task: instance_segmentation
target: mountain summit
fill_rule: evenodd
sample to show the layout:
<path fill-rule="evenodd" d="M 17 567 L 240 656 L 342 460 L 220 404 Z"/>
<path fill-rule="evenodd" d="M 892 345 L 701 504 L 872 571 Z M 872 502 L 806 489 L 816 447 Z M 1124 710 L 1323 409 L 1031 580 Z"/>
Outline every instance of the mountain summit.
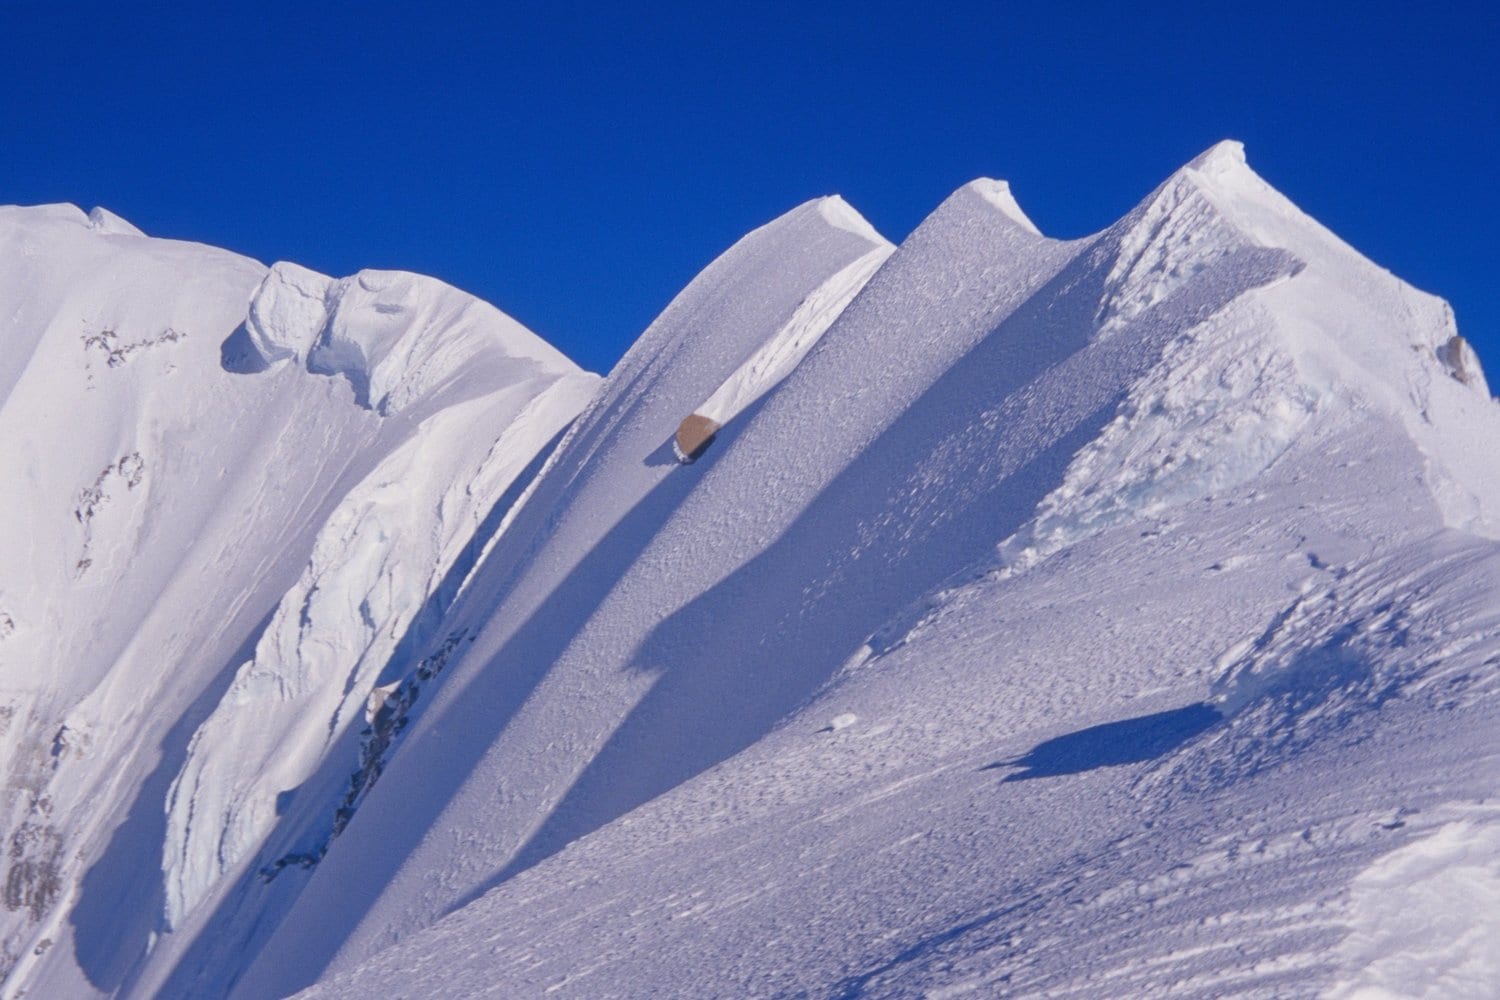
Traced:
<path fill-rule="evenodd" d="M 741 239 L 684 289 L 601 382 L 498 311 L 430 278 L 370 270 L 342 280 L 143 235 L 116 216 L 56 206 L 0 212 L 0 436 L 0 741 L 9 778 L 3 936 L 6 996 L 732 996 L 1390 994 L 1478 995 L 1495 977 L 1491 896 L 1500 890 L 1500 591 L 1500 410 L 1448 307 L 1367 261 L 1267 185 L 1230 141 L 1189 162 L 1115 225 L 1077 241 L 1046 238 L 1001 181 L 979 179 L 957 190 L 897 247 L 837 196 L 806 203 Z"/>

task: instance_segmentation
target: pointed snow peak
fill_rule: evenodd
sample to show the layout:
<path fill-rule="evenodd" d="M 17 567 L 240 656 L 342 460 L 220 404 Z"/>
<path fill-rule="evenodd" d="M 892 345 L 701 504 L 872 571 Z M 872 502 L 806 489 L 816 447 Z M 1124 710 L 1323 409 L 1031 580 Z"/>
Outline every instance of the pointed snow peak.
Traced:
<path fill-rule="evenodd" d="M 890 241 L 882 235 L 851 205 L 841 196 L 835 194 L 818 199 L 816 203 L 818 210 L 826 221 L 839 228 L 861 237 L 878 246 L 890 245 Z"/>
<path fill-rule="evenodd" d="M 1039 236 L 1043 235 L 1021 208 L 1015 198 L 1007 181 L 988 178 L 979 178 L 969 183 L 966 187 L 983 198 L 1007 217 L 1029 232 Z"/>
<path fill-rule="evenodd" d="M 1255 172 L 1247 162 L 1243 142 L 1225 139 L 1202 153 L 1173 174 L 1157 193 L 1169 192 L 1167 197 L 1182 202 L 1184 191 L 1195 191 L 1207 199 L 1222 218 L 1262 245 L 1281 246 L 1292 249 L 1301 242 L 1298 235 L 1310 227 L 1321 228 L 1294 204 Z"/>
<path fill-rule="evenodd" d="M 1245 292 L 1298 273 L 1305 265 L 1297 241 L 1286 235 L 1287 221 L 1296 210 L 1248 168 L 1240 142 L 1222 141 L 1175 172 L 1132 211 L 1103 233 L 1092 252 L 1109 267 L 1099 317 L 1100 332 L 1107 333 L 1137 319 L 1190 286 L 1205 287 L 1199 275 L 1212 268 L 1224 285 Z"/>
<path fill-rule="evenodd" d="M 1191 161 L 1186 167 L 1201 174 L 1213 176 L 1225 176 L 1229 174 L 1249 170 L 1243 143 L 1237 140 L 1222 140 Z"/>
<path fill-rule="evenodd" d="M 1130 257 L 1153 245 L 1170 256 L 1180 251 L 1205 252 L 1245 245 L 1281 248 L 1294 251 L 1299 242 L 1286 231 L 1302 226 L 1305 216 L 1254 172 L 1246 162 L 1243 144 L 1233 140 L 1221 141 L 1174 172 L 1138 206 L 1110 228 L 1125 255 Z"/>
<path fill-rule="evenodd" d="M 1274 214 L 1284 216 L 1292 208 L 1283 196 L 1257 175 L 1247 162 L 1243 143 L 1236 140 L 1222 140 L 1172 173 L 1135 211 L 1149 210 L 1148 206 L 1182 206 L 1207 198 L 1215 215 L 1240 217 L 1260 214 L 1269 208 Z"/>

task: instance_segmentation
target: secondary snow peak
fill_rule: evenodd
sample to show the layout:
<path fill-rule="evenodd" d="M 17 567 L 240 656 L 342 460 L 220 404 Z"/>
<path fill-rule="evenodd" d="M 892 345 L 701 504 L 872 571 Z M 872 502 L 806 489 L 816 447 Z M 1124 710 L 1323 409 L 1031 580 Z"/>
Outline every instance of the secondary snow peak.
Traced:
<path fill-rule="evenodd" d="M 1040 236 L 1041 232 L 1028 217 L 1017 202 L 1007 181 L 987 178 L 979 178 L 969 183 L 967 187 L 987 200 L 1009 218 L 1028 231 Z"/>
<path fill-rule="evenodd" d="M 889 246 L 889 241 L 883 236 L 851 205 L 841 195 L 831 195 L 819 199 L 816 203 L 820 212 L 829 223 L 865 239 L 873 244 Z"/>
<path fill-rule="evenodd" d="M 1191 160 L 1187 167 L 1200 173 L 1221 176 L 1249 169 L 1243 142 L 1225 138 Z"/>

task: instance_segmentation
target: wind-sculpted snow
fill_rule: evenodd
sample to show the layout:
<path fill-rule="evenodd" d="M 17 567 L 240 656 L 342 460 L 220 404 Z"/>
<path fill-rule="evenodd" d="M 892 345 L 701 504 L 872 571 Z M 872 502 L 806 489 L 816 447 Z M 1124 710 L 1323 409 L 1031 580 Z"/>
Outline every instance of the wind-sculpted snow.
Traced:
<path fill-rule="evenodd" d="M 497 363 L 518 374 L 530 361 L 535 374 L 556 372 L 568 364 L 560 354 L 495 308 L 434 280 L 403 272 L 365 271 L 337 282 L 293 264 L 281 263 L 272 268 L 251 302 L 246 328 L 260 367 L 291 359 L 315 373 L 342 376 L 349 382 L 357 402 L 384 415 L 399 411 L 437 390 L 462 382 L 465 373 Z"/>
<path fill-rule="evenodd" d="M 1500 978 L 1500 953 L 1493 947 L 1500 938 L 1500 820 L 1492 808 L 1480 809 L 1437 828 L 1435 832 L 1385 856 L 1359 875 L 1351 887 L 1350 920 L 1354 930 L 1339 946 L 1342 980 L 1325 995 L 1331 1000 L 1393 996 L 1486 997 Z"/>
<path fill-rule="evenodd" d="M 1500 785 L 1500 410 L 1448 307 L 1362 258 L 1255 176 L 1237 143 L 1221 143 L 1179 170 L 1116 224 L 1079 241 L 1044 237 L 1002 181 L 982 179 L 957 190 L 894 250 L 841 198 L 812 201 L 746 236 L 684 290 L 598 387 L 502 315 L 426 278 L 376 271 L 341 280 L 142 237 L 110 215 L 53 207 L 0 216 L 0 280 L 19 304 L 0 357 L 0 469 L 31 533 L 0 532 L 0 729 L 8 756 L 7 991 L 34 995 L 307 996 L 1356 996 L 1375 991 L 1479 996 L 1493 978 L 1494 798 Z M 673 440 L 689 414 L 714 443 L 679 465 Z M 60 431 L 52 405 L 82 415 Z"/>
<path fill-rule="evenodd" d="M 680 475 L 695 483 L 556 651 L 523 708 L 487 725 L 495 740 L 388 887 L 329 900 L 379 853 L 352 849 L 339 884 L 324 869 L 245 983 L 244 995 L 324 981 L 311 995 L 354 996 L 382 981 L 477 995 L 906 995 L 932 993 L 1196 996 L 1314 991 L 1334 975 L 1343 885 L 1421 825 L 1408 817 L 1494 788 L 1497 748 L 1485 739 L 1496 648 L 1484 608 L 1494 571 L 1492 543 L 1442 541 L 1490 525 L 1494 458 L 1458 459 L 1500 429 L 1500 417 L 1477 378 L 1460 378 L 1444 308 L 1365 262 L 1268 188 L 1228 143 L 1189 164 L 1114 228 L 1069 244 L 1041 238 L 995 181 L 960 189 L 881 266 L 797 366 Z M 302 945 L 341 906 L 364 921 L 326 969 Z M 1344 592 L 1308 630 L 1275 626 L 1311 594 Z M 391 773 L 370 801 L 388 797 L 386 834 L 420 780 Z M 525 649 L 480 642 L 496 674 Z M 449 733 L 469 725 L 453 710 L 422 722 Z M 1380 765 L 1388 753 L 1411 753 L 1397 780 Z"/>
<path fill-rule="evenodd" d="M 878 246 L 843 269 L 805 299 L 785 325 L 769 339 L 706 400 L 692 412 L 706 417 L 719 427 L 725 425 L 777 384 L 796 367 L 895 248 L 887 244 Z"/>
<path fill-rule="evenodd" d="M 456 827 L 442 812 L 458 789 L 502 788 L 506 800 L 546 797 L 570 773 L 541 758 L 524 771 L 512 771 L 507 754 L 488 753 L 490 741 L 508 717 L 526 736 L 517 742 L 518 753 L 532 740 L 588 740 L 578 730 L 608 723 L 616 694 L 601 686 L 598 712 L 575 685 L 612 668 L 592 637 L 623 578 L 642 572 L 661 582 L 661 608 L 691 598 L 695 581 L 678 565 L 643 565 L 641 551 L 698 482 L 681 475 L 669 443 L 679 420 L 748 361 L 839 274 L 882 244 L 843 202 L 824 200 L 802 206 L 739 241 L 681 293 L 611 373 L 591 408 L 579 419 L 480 570 L 451 621 L 476 633 L 430 706 L 425 707 L 358 818 L 315 872 L 281 939 L 301 937 L 300 918 L 320 924 L 318 946 L 338 946 L 342 935 L 385 936 L 411 920 L 428 921 L 463 898 L 514 850 L 508 839 L 527 819 L 516 810 L 478 838 L 454 841 L 436 832 Z M 358 927 L 364 907 L 342 907 L 343 889 L 373 898 L 389 884 L 401 914 Z M 450 890 L 432 892 L 422 871 L 403 857 L 414 849 L 434 855 L 434 864 L 472 874 L 447 880 Z M 304 973 L 300 965 L 275 962 L 262 973 L 286 981 Z M 273 992 L 285 986 L 245 980 L 249 991 Z M 545 717 L 529 719 L 528 700 L 547 706 Z M 617 637 L 630 642 L 636 618 Z M 401 789 L 394 798 L 381 795 L 388 785 Z M 554 763 L 570 769 L 574 759 L 562 756 Z M 402 895 L 409 884 L 420 897 Z"/>
<path fill-rule="evenodd" d="M 395 657 L 399 646 L 410 650 L 440 621 L 451 594 L 442 583 L 508 486 L 588 401 L 595 383 L 501 313 L 429 278 L 369 271 L 337 283 L 294 265 L 278 264 L 251 301 L 247 329 L 264 362 L 305 362 L 310 371 L 336 370 L 348 376 L 360 401 L 391 414 L 464 376 L 481 397 L 454 402 L 411 429 L 410 436 L 345 497 L 321 530 L 301 579 L 286 593 L 249 661 L 239 671 L 219 707 L 195 735 L 185 764 L 170 793 L 166 857 L 167 923 L 176 927 L 223 879 L 257 853 L 285 811 L 284 797 L 294 791 L 321 815 L 279 847 L 283 855 L 311 865 L 327 850 L 338 816 L 341 788 L 307 786 L 328 756 L 341 751 L 345 767 L 357 759 L 344 740 L 374 690 L 413 668 Z"/>
<path fill-rule="evenodd" d="M 384 673 L 416 668 L 397 653 L 424 638 L 458 585 L 448 574 L 469 564 L 510 485 L 589 398 L 596 382 L 507 318 L 436 282 L 398 274 L 336 283 L 285 264 L 274 273 L 330 304 L 311 344 L 348 339 L 369 348 L 369 379 L 386 419 L 350 403 L 348 387 L 294 366 L 242 365 L 251 331 L 298 331 L 316 321 L 256 290 L 270 280 L 261 264 L 205 247 L 148 238 L 110 212 L 60 207 L 0 210 L 0 345 L 0 669 L 6 865 L 0 929 L 6 995 L 146 994 L 193 929 L 193 902 L 223 894 L 274 823 L 327 835 L 346 789 L 309 782 L 289 809 L 290 792 L 324 763 L 346 774 L 359 760 L 359 739 L 348 723 Z"/>
<path fill-rule="evenodd" d="M 541 447 L 585 404 L 594 387 L 590 379 L 522 378 L 480 400 L 455 405 L 430 418 L 340 503 L 319 535 L 300 581 L 286 594 L 257 646 L 254 659 L 240 669 L 219 707 L 194 737 L 185 766 L 169 796 L 166 919 L 173 926 L 260 846 L 284 810 L 279 798 L 290 790 L 324 805 L 323 823 L 290 851 L 311 862 L 328 849 L 339 789 L 306 789 L 305 784 L 363 714 L 372 691 L 409 666 L 393 658 L 399 645 L 411 646 L 418 611 L 426 611 L 431 630 L 444 609 L 425 606 L 431 597 L 452 600 L 440 591 L 443 580 L 493 505 Z M 471 434 L 474 427 L 496 428 L 498 437 Z M 346 750 L 343 765 L 357 758 Z"/>

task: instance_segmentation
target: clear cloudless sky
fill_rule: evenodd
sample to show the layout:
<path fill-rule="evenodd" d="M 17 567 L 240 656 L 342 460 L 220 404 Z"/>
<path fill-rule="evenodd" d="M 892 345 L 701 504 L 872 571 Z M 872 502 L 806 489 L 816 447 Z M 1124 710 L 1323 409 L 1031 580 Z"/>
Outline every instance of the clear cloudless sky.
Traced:
<path fill-rule="evenodd" d="M 1497 153 L 1500 149 L 1500 18 L 1493 3 L 732 3 L 601 5 L 572 3 L 152 4 L 0 1 L 0 202 L 103 204 L 155 235 L 203 241 L 268 261 L 288 258 L 337 276 L 374 266 L 430 273 L 493 302 L 593 370 L 605 370 L 693 274 L 745 232 L 812 196 L 840 192 L 890 238 L 900 240 L 953 189 L 979 175 L 1008 178 L 1024 208 L 1050 236 L 1079 237 L 1114 221 L 1180 165 L 1222 137 L 1244 139 L 1253 168 L 1380 265 L 1454 302 L 1461 328 L 1500 374 Z"/>

